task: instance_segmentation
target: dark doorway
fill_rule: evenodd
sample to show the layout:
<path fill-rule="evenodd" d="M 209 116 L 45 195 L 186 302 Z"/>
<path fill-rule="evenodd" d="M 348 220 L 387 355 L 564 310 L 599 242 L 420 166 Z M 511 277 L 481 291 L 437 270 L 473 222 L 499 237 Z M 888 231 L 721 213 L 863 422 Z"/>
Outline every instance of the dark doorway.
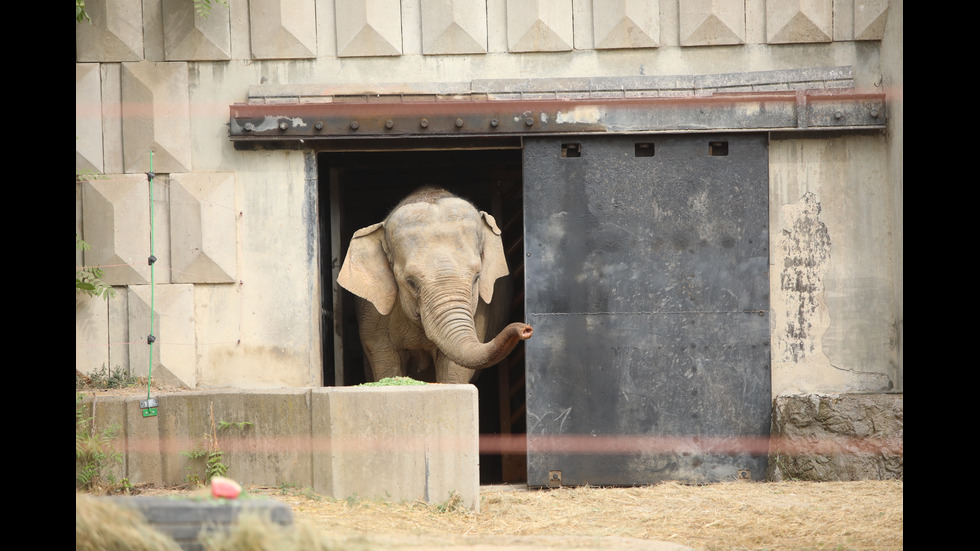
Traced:
<path fill-rule="evenodd" d="M 352 295 L 336 286 L 336 276 L 352 234 L 358 229 L 383 220 L 394 205 L 410 192 L 423 185 L 437 185 L 473 202 L 478 208 L 492 214 L 501 228 L 511 274 L 508 282 L 511 292 L 509 321 L 524 320 L 523 223 L 522 155 L 521 149 L 439 150 L 322 152 L 318 154 L 323 289 L 324 335 L 323 350 L 324 384 L 349 386 L 366 382 Z M 479 393 L 481 437 L 490 444 L 486 454 L 481 456 L 481 483 L 513 482 L 526 480 L 526 463 L 523 454 L 495 453 L 497 437 L 522 436 L 526 432 L 523 346 L 519 346 L 504 362 L 481 372 L 475 383 Z"/>

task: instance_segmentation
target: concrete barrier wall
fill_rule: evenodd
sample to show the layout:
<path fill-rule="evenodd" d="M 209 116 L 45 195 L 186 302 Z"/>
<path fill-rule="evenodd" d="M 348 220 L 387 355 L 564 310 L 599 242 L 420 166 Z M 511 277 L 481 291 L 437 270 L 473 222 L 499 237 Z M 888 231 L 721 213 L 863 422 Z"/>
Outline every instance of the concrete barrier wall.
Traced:
<path fill-rule="evenodd" d="M 153 395 L 158 401 L 157 416 L 144 418 L 140 403 L 146 396 L 90 396 L 83 399 L 96 431 L 114 425 L 120 427 L 115 449 L 123 454 L 123 462 L 113 472 L 117 479 L 127 478 L 132 485 L 147 483 L 169 487 L 205 478 L 205 459 L 191 457 L 195 451 L 222 451 L 221 463 L 228 467 L 227 476 L 247 485 L 312 487 L 319 494 L 335 497 L 382 498 L 395 501 L 422 499 L 431 503 L 446 502 L 456 493 L 464 506 L 479 509 L 479 431 L 476 387 L 469 385 L 428 385 L 401 387 L 323 387 L 252 391 L 226 390 Z"/>

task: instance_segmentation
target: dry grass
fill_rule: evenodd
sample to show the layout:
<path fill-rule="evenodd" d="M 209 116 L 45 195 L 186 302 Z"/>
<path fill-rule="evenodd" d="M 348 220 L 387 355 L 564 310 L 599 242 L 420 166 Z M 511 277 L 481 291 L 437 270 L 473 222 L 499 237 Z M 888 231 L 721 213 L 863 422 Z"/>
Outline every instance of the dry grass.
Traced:
<path fill-rule="evenodd" d="M 292 506 L 297 522 L 310 522 L 336 541 L 359 542 L 369 549 L 397 545 L 408 548 L 438 544 L 521 543 L 529 540 L 514 537 L 536 537 L 533 547 L 565 547 L 575 540 L 593 548 L 611 548 L 639 544 L 634 540 L 671 542 L 699 549 L 840 549 L 891 550 L 903 548 L 903 481 L 861 481 L 857 482 L 827 482 L 731 483 L 697 486 L 669 483 L 637 488 L 593 488 L 517 491 L 503 487 L 483 488 L 480 512 L 442 511 L 439 507 L 418 503 L 393 504 L 370 500 L 334 500 L 297 492 L 282 493 L 272 489 L 261 490 Z"/>
<path fill-rule="evenodd" d="M 295 549 L 296 541 L 304 541 L 303 549 L 341 549 L 354 551 L 439 549 L 470 550 L 615 549 L 664 551 L 689 548 L 711 550 L 771 549 L 814 550 L 894 550 L 903 548 L 903 481 L 862 481 L 854 482 L 796 482 L 756 483 L 736 482 L 699 486 L 670 483 L 634 488 L 567 488 L 556 490 L 527 490 L 512 486 L 483 487 L 480 513 L 462 510 L 449 504 L 399 503 L 362 499 L 337 500 L 294 489 L 248 487 L 251 496 L 269 496 L 291 506 L 296 523 L 292 533 L 256 529 L 255 525 L 208 549 L 215 551 L 227 549 Z M 95 537 L 105 537 L 106 531 L 88 519 L 107 515 L 81 506 L 76 497 L 76 533 L 81 525 L 96 526 Z M 119 518 L 124 524 L 111 529 L 115 538 L 131 536 L 147 544 L 151 540 L 127 519 Z M 149 489 L 146 494 L 192 495 L 198 492 Z M 152 549 L 141 545 L 117 549 Z"/>

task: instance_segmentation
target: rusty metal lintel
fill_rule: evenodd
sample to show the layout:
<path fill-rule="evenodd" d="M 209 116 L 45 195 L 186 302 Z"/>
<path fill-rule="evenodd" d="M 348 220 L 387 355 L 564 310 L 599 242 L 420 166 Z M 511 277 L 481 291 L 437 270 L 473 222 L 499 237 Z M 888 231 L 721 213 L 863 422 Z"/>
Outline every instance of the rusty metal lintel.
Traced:
<path fill-rule="evenodd" d="M 229 135 L 233 141 L 265 141 L 438 136 L 506 136 L 544 134 L 631 133 L 729 131 L 862 130 L 885 129 L 885 95 L 835 91 L 802 93 L 792 92 L 721 94 L 708 96 L 611 98 L 607 99 L 525 100 L 461 99 L 438 101 L 343 101 L 316 103 L 238 104 L 230 105 Z"/>

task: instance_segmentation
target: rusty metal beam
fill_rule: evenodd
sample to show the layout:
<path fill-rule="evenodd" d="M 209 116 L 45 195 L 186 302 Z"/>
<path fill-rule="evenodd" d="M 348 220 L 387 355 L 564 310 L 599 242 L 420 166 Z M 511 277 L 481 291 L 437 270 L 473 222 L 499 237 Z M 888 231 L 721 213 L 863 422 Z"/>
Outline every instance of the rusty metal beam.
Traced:
<path fill-rule="evenodd" d="M 236 142 L 271 142 L 369 138 L 413 138 L 429 136 L 446 137 L 461 136 L 476 137 L 610 133 L 655 133 L 745 131 L 883 130 L 886 124 L 885 95 L 846 91 L 815 92 L 730 93 L 701 96 L 522 100 L 499 100 L 461 97 L 450 100 L 405 101 L 400 97 L 347 100 L 335 98 L 330 102 L 234 104 L 230 106 L 230 138 Z"/>

